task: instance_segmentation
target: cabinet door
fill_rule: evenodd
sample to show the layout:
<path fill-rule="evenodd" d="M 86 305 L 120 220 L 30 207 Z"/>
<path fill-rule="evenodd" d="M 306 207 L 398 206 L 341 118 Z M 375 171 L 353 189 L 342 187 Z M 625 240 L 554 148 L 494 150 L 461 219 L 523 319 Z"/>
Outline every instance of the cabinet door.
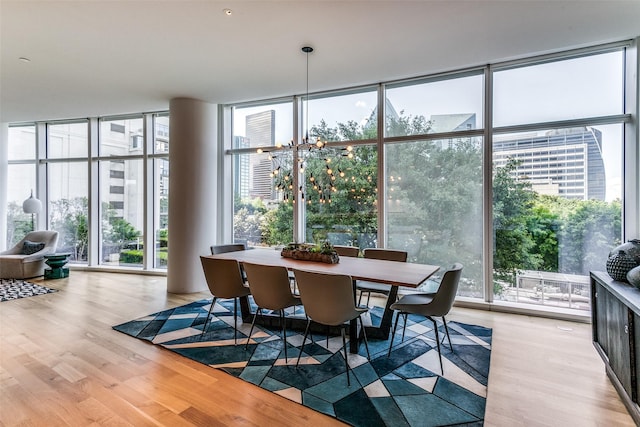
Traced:
<path fill-rule="evenodd" d="M 597 329 L 594 337 L 601 348 L 608 357 L 610 353 L 609 344 L 608 323 L 607 310 L 608 302 L 613 296 L 601 285 L 597 282 L 592 282 L 592 286 L 595 286 L 595 301 L 592 301 L 595 316 L 594 322 Z"/>
<path fill-rule="evenodd" d="M 613 371 L 629 396 L 635 395 L 635 391 L 632 387 L 631 357 L 630 348 L 630 333 L 633 333 L 633 317 L 627 307 L 609 292 L 601 288 L 598 292 L 598 298 L 604 297 L 603 303 L 606 307 L 606 320 L 604 324 L 600 324 L 598 327 L 607 329 L 607 336 L 606 353 L 609 358 L 609 363 Z"/>

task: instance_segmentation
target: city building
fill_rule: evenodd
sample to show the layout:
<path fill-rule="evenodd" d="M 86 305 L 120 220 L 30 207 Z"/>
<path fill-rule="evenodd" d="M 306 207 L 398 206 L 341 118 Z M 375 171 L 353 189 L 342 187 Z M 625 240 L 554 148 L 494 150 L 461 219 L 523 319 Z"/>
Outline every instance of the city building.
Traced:
<path fill-rule="evenodd" d="M 606 200 L 606 181 L 602 151 L 602 133 L 593 127 L 582 127 L 544 132 L 543 134 L 521 134 L 516 137 L 510 136 L 496 136 L 493 141 L 495 166 L 504 166 L 510 158 L 518 162 L 515 175 L 532 183 L 533 189 L 540 194 L 557 195 L 565 198 L 586 200 L 590 199 Z"/>
<path fill-rule="evenodd" d="M 265 154 L 264 156 L 251 156 L 249 162 L 249 184 L 250 182 L 249 195 L 252 198 L 260 198 L 264 200 L 271 200 L 275 197 L 272 179 L 270 175 L 273 169 L 272 162 Z M 247 133 L 246 138 L 249 142 L 249 147 L 266 147 L 275 146 L 275 111 L 270 110 L 264 112 L 248 115 L 246 118 L 246 129 Z"/>

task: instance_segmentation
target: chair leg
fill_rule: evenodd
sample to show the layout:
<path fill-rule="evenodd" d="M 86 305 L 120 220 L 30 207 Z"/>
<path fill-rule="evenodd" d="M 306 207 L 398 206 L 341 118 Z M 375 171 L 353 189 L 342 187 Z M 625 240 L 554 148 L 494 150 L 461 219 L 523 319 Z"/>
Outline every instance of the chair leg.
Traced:
<path fill-rule="evenodd" d="M 370 360 L 370 355 L 369 351 L 368 342 L 366 334 L 366 332 L 361 316 L 359 316 L 358 319 L 360 320 L 361 328 L 363 334 L 365 345 L 365 346 L 367 353 L 367 359 Z"/>
<path fill-rule="evenodd" d="M 398 321 L 399 318 L 401 314 L 399 311 L 396 315 L 396 318 L 394 324 L 393 330 L 391 334 L 391 338 L 389 346 L 388 353 L 387 357 L 390 357 L 390 355 L 392 347 L 395 334 L 397 329 Z"/>
<path fill-rule="evenodd" d="M 444 375 L 442 358 L 440 344 L 438 328 L 436 322 L 433 318 L 429 317 L 428 318 L 433 322 L 434 326 L 435 336 L 436 340 L 439 359 L 441 370 L 442 375 Z"/>
<path fill-rule="evenodd" d="M 452 353 L 454 352 L 451 342 L 449 333 L 448 328 L 445 317 L 443 315 L 442 318 L 445 328 L 447 338 L 449 342 L 449 343 Z"/>
<path fill-rule="evenodd" d="M 205 324 L 203 325 L 203 329 L 200 337 L 201 339 L 206 330 L 207 325 L 209 321 L 209 319 L 211 315 L 212 310 L 215 304 L 217 297 L 214 296 L 206 319 L 205 320 Z"/>
<path fill-rule="evenodd" d="M 341 327 L 341 332 L 343 343 L 343 349 L 345 362 L 347 378 L 347 382 L 348 386 L 350 386 L 349 367 L 347 356 L 346 340 L 345 335 L 345 331 L 344 327 Z"/>
<path fill-rule="evenodd" d="M 307 319 L 307 324 L 305 330 L 305 332 L 303 338 L 303 342 L 301 346 L 299 354 L 297 359 L 296 366 L 297 367 L 298 367 L 302 352 L 303 352 L 304 347 L 305 343 L 309 330 L 309 328 L 311 321 L 310 319 Z"/>
<path fill-rule="evenodd" d="M 361 305 L 362 296 L 364 291 L 360 290 L 357 306 L 360 307 Z"/>
<path fill-rule="evenodd" d="M 260 312 L 261 314 L 261 309 L 259 306 L 254 314 L 251 326 L 249 335 L 247 339 L 247 341 L 245 345 L 245 350 L 247 350 L 248 344 L 251 338 L 255 323 L 257 317 Z"/>
<path fill-rule="evenodd" d="M 368 308 L 369 306 L 371 294 L 371 291 L 368 291 L 367 296 L 368 294 L 367 298 L 367 302 L 366 304 Z"/>
<path fill-rule="evenodd" d="M 234 298 L 234 345 L 237 345 L 237 306 L 238 298 Z"/>
<path fill-rule="evenodd" d="M 287 348 L 286 329 L 284 313 L 284 309 L 283 309 L 281 310 L 280 311 L 280 317 L 282 330 L 283 336 L 283 340 L 285 359 L 285 363 L 287 363 Z"/>
<path fill-rule="evenodd" d="M 403 334 L 402 332 L 402 342 L 404 342 L 406 329 L 408 317 L 408 313 L 403 313 L 404 315 Z"/>
<path fill-rule="evenodd" d="M 328 350 L 329 344 L 330 327 L 329 325 L 328 325 L 326 325 L 326 344 Z"/>

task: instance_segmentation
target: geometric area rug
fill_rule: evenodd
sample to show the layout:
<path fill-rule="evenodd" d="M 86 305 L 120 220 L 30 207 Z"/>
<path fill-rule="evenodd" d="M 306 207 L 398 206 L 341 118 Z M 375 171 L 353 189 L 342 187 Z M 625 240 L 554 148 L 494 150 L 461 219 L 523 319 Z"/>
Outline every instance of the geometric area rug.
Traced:
<path fill-rule="evenodd" d="M 57 290 L 42 286 L 32 283 L 16 279 L 0 279 L 0 302 L 49 293 L 57 292 Z"/>
<path fill-rule="evenodd" d="M 349 355 L 351 386 L 347 385 L 341 337 L 313 333 L 313 343 L 307 338 L 298 368 L 294 367 L 302 343 L 303 331 L 287 330 L 287 362 L 284 355 L 282 337 L 277 325 L 273 330 L 257 325 L 245 351 L 250 325 L 238 319 L 238 345 L 234 345 L 233 300 L 217 301 L 205 334 L 200 336 L 212 300 L 204 299 L 117 325 L 113 329 L 160 346 L 186 357 L 220 370 L 353 426 L 482 426 L 484 419 L 490 361 L 492 330 L 484 327 L 448 321 L 453 351 L 446 340 L 441 345 L 445 375 L 441 373 L 432 323 L 423 317 L 410 315 L 403 343 L 401 334 L 402 318 L 399 323 L 391 356 L 387 358 L 388 340 L 369 339 L 371 359 L 367 360 L 364 345 L 360 345 L 359 353 Z M 382 307 L 372 307 L 363 319 L 365 324 L 376 324 L 382 316 Z M 299 305 L 294 314 L 291 310 L 285 315 L 304 318 L 303 309 Z M 445 335 L 442 323 L 438 322 L 441 337 Z"/>

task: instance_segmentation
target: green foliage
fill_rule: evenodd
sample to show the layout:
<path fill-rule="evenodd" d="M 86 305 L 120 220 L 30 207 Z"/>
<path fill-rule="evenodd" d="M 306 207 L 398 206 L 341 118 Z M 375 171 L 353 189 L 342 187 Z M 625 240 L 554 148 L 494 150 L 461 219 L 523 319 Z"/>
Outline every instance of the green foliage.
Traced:
<path fill-rule="evenodd" d="M 121 250 L 119 260 L 120 264 L 143 264 L 143 251 L 138 249 L 132 249 L 130 250 Z"/>
<path fill-rule="evenodd" d="M 293 228 L 293 219 L 294 211 L 293 204 L 289 203 L 280 203 L 277 209 L 269 210 L 263 217 L 264 221 L 261 228 L 262 235 L 261 236 L 262 242 L 267 245 L 279 245 L 284 244 L 293 240 L 293 236 L 292 232 Z"/>
<path fill-rule="evenodd" d="M 160 248 L 167 248 L 168 246 L 168 230 L 166 229 L 160 229 L 157 231 L 158 235 L 159 244 Z"/>
<path fill-rule="evenodd" d="M 167 250 L 166 249 L 162 249 L 157 252 L 157 256 L 159 259 L 159 265 L 162 266 L 167 266 L 168 254 Z"/>
<path fill-rule="evenodd" d="M 89 229 L 87 216 L 88 208 L 88 199 L 84 197 L 56 200 L 50 203 L 50 218 L 51 228 L 59 232 L 58 245 L 58 249 L 72 252 L 71 260 L 87 260 L 88 252 L 88 239 Z"/>
<path fill-rule="evenodd" d="M 32 231 L 31 216 L 23 212 L 22 205 L 15 202 L 11 202 L 8 204 L 7 215 L 7 247 L 11 248 L 26 236 L 26 234 Z"/>
<path fill-rule="evenodd" d="M 387 171 L 387 209 L 389 246 L 407 251 L 412 262 L 449 266 L 454 262 L 461 262 L 465 269 L 465 276 L 474 280 L 476 284 L 463 291 L 468 295 L 479 295 L 481 291 L 482 265 L 482 232 L 480 227 L 482 215 L 482 160 L 479 143 L 468 137 L 451 141 L 430 141 L 418 140 L 407 143 L 391 145 L 386 151 Z"/>
<path fill-rule="evenodd" d="M 540 201 L 545 204 L 557 219 L 558 271 L 566 273 L 587 275 L 590 270 L 603 270 L 610 250 L 621 243 L 621 203 L 619 199 L 610 203 L 596 200 L 571 200 L 550 196 L 540 196 Z"/>
<path fill-rule="evenodd" d="M 536 194 L 531 188 L 530 182 L 526 180 L 518 181 L 512 176 L 519 163 L 511 158 L 504 167 L 498 167 L 494 169 L 493 186 L 493 220 L 495 237 L 494 264 L 494 278 L 498 281 L 515 282 L 516 275 L 520 269 L 536 269 L 541 266 L 542 262 L 540 255 L 534 250 L 535 242 L 527 227 L 528 218 L 531 214 Z"/>
<path fill-rule="evenodd" d="M 140 236 L 140 232 L 132 225 L 127 221 L 122 218 L 116 217 L 112 217 L 110 220 L 110 228 L 105 233 L 107 241 L 123 246 L 129 243 L 137 240 Z"/>
<path fill-rule="evenodd" d="M 399 117 L 397 119 L 392 117 L 387 117 L 386 124 L 386 136 L 418 135 L 428 133 L 432 126 L 431 122 L 426 120 L 424 116 L 414 116 L 410 115 L 406 116 L 404 114 L 404 110 L 402 110 Z"/>

